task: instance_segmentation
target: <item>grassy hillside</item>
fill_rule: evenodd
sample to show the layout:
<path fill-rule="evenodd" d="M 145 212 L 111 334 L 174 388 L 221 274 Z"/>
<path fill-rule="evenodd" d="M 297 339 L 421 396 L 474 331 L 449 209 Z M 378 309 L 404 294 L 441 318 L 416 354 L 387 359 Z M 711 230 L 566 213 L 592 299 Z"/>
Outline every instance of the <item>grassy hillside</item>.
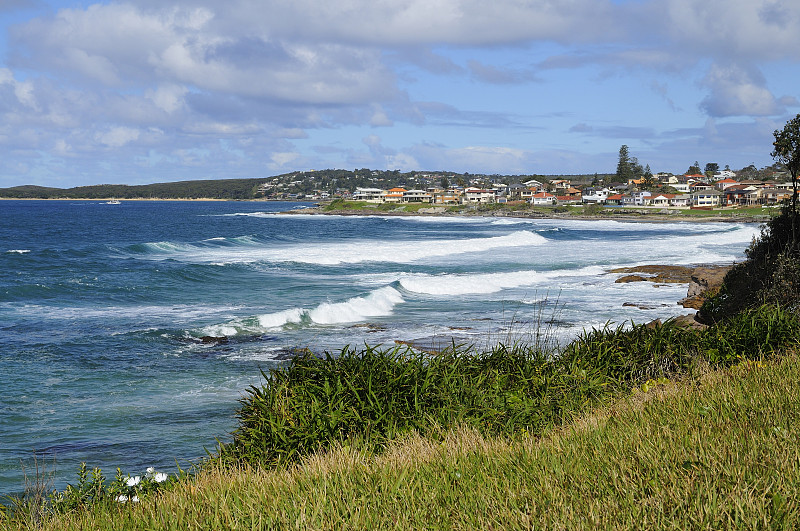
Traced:
<path fill-rule="evenodd" d="M 593 411 L 542 438 L 521 434 L 515 437 L 486 436 L 473 428 L 457 427 L 433 439 L 413 432 L 394 442 L 381 454 L 339 444 L 302 460 L 298 465 L 279 469 L 209 467 L 190 480 L 179 481 L 168 491 L 134 505 L 114 503 L 48 518 L 41 529 L 528 529 L 796 529 L 800 522 L 800 383 L 800 359 L 793 353 L 775 362 L 742 362 L 728 369 L 699 374 L 688 380 L 651 385 L 608 407 Z"/>

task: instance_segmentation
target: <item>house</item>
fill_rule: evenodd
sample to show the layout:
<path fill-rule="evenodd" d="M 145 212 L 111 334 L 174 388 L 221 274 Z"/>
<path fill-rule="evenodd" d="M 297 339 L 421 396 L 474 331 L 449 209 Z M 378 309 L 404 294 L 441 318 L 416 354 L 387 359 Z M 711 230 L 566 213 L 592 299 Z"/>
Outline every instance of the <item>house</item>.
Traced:
<path fill-rule="evenodd" d="M 581 196 L 576 197 L 563 195 L 564 196 L 557 196 L 556 198 L 559 205 L 576 204 L 581 202 Z"/>
<path fill-rule="evenodd" d="M 449 190 L 439 191 L 432 194 L 432 202 L 437 205 L 458 204 L 462 203 L 462 195 L 460 190 L 455 190 L 451 189 Z"/>
<path fill-rule="evenodd" d="M 732 179 L 736 177 L 736 173 L 730 170 L 721 170 L 713 175 L 714 178 L 719 179 Z"/>
<path fill-rule="evenodd" d="M 681 194 L 677 195 L 674 195 L 670 201 L 670 206 L 680 208 L 685 208 L 690 207 L 692 203 L 692 197 L 688 194 Z"/>
<path fill-rule="evenodd" d="M 590 188 L 585 190 L 582 196 L 582 202 L 587 203 L 600 204 L 605 202 L 609 194 L 609 190 L 606 188 L 599 190 Z"/>
<path fill-rule="evenodd" d="M 467 203 L 479 204 L 492 203 L 495 201 L 495 194 L 494 190 L 489 190 L 477 188 L 468 188 L 464 190 L 464 202 Z"/>
<path fill-rule="evenodd" d="M 712 207 L 720 205 L 722 193 L 716 190 L 711 189 L 709 190 L 703 190 L 695 191 L 690 194 L 692 201 L 692 206 L 697 207 Z"/>
<path fill-rule="evenodd" d="M 677 194 L 660 193 L 649 198 L 649 205 L 656 207 L 668 207 L 671 205 L 671 201 Z"/>
<path fill-rule="evenodd" d="M 406 203 L 430 203 L 432 197 L 430 193 L 426 191 L 422 190 L 415 190 L 407 190 L 403 192 L 403 196 L 402 201 Z"/>
<path fill-rule="evenodd" d="M 782 202 L 786 200 L 791 200 L 792 194 L 792 190 L 787 190 L 776 188 L 771 188 L 769 189 L 765 189 L 763 193 L 763 200 L 764 204 L 777 204 Z"/>
<path fill-rule="evenodd" d="M 385 203 L 398 203 L 403 201 L 404 193 L 408 190 L 398 187 L 396 187 L 385 191 L 381 195 L 381 200 Z"/>
<path fill-rule="evenodd" d="M 550 181 L 550 185 L 553 190 L 558 191 L 565 190 L 571 188 L 571 181 L 564 179 L 559 179 Z"/>
<path fill-rule="evenodd" d="M 636 206 L 645 206 L 650 203 L 650 199 L 653 193 L 649 191 L 637 191 L 630 194 L 633 199 L 633 204 Z"/>
<path fill-rule="evenodd" d="M 509 200 L 518 200 L 522 199 L 523 193 L 529 198 L 532 193 L 529 187 L 520 183 L 515 183 L 508 186 L 505 191 L 507 196 Z"/>
<path fill-rule="evenodd" d="M 714 189 L 714 187 L 707 183 L 697 181 L 690 184 L 690 192 L 708 191 Z"/>
<path fill-rule="evenodd" d="M 535 180 L 532 179 L 523 183 L 526 187 L 534 189 L 534 191 L 541 191 L 546 189 L 545 185 L 539 181 Z"/>
<path fill-rule="evenodd" d="M 733 179 L 729 178 L 725 178 L 714 182 L 714 185 L 718 190 L 723 191 L 730 186 L 734 186 L 739 184 L 739 182 Z"/>
<path fill-rule="evenodd" d="M 535 206 L 553 205 L 557 204 L 557 200 L 556 196 L 551 194 L 547 192 L 540 192 L 533 194 L 529 202 Z"/>
<path fill-rule="evenodd" d="M 560 192 L 560 195 L 571 199 L 581 201 L 582 191 L 574 187 L 570 187 Z"/>
<path fill-rule="evenodd" d="M 623 205 L 624 194 L 614 194 L 608 196 L 606 200 L 606 205 L 619 206 Z"/>
<path fill-rule="evenodd" d="M 381 200 L 382 189 L 374 188 L 356 188 L 356 189 L 352 196 L 353 200 L 358 200 L 372 202 L 380 202 Z"/>
<path fill-rule="evenodd" d="M 737 184 L 729 187 L 723 191 L 722 204 L 729 205 L 747 205 L 749 200 L 749 194 L 757 189 L 757 187 L 750 185 Z"/>

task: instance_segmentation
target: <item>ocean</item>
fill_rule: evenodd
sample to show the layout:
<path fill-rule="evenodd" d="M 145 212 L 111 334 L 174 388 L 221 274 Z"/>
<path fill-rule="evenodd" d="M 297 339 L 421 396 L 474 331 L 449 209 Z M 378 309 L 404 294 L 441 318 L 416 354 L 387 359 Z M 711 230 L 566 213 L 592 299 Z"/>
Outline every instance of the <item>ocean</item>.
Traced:
<path fill-rule="evenodd" d="M 118 205 L 68 200 L 60 201 L 0 201 L 0 495 L 20 493 L 35 473 L 34 455 L 52 476 L 53 489 L 74 481 L 81 461 L 113 477 L 116 468 L 139 475 L 150 465 L 168 473 L 197 461 L 235 429 L 238 401 L 249 386 L 262 383 L 261 371 L 280 366 L 296 349 L 336 352 L 345 346 L 386 345 L 405 340 L 421 346 L 461 343 L 479 345 L 531 339 L 546 321 L 549 337 L 565 343 L 587 328 L 627 322 L 641 323 L 688 313 L 675 303 L 687 293 L 686 284 L 614 283 L 620 275 L 607 273 L 610 268 L 643 264 L 709 264 L 739 261 L 760 227 L 743 223 L 660 223 L 466 217 L 326 216 L 278 214 L 306 204 L 269 202 L 125 201 Z"/>

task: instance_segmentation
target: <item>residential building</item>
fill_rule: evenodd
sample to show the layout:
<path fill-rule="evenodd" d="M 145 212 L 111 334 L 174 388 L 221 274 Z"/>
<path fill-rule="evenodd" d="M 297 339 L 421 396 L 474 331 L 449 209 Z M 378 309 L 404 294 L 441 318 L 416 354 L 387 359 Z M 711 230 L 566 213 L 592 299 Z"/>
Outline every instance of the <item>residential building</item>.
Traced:
<path fill-rule="evenodd" d="M 422 190 L 415 190 L 407 190 L 403 192 L 402 201 L 408 203 L 430 203 L 432 196 L 429 192 Z"/>
<path fill-rule="evenodd" d="M 362 188 L 358 187 L 355 191 L 352 196 L 353 200 L 359 200 L 373 202 L 380 202 L 383 190 L 378 188 Z"/>
<path fill-rule="evenodd" d="M 712 207 L 720 205 L 722 193 L 713 189 L 708 190 L 701 190 L 695 191 L 690 194 L 692 199 L 692 206 L 699 207 Z"/>
<path fill-rule="evenodd" d="M 381 200 L 385 203 L 399 203 L 403 201 L 404 194 L 407 190 L 399 187 L 395 187 L 383 192 L 381 195 Z"/>
<path fill-rule="evenodd" d="M 490 190 L 477 188 L 466 188 L 463 197 L 465 203 L 483 204 L 488 203 L 493 203 L 495 200 L 495 194 L 494 190 Z"/>
<path fill-rule="evenodd" d="M 557 200 L 556 196 L 547 192 L 540 192 L 533 194 L 529 202 L 535 206 L 553 205 L 557 204 Z"/>

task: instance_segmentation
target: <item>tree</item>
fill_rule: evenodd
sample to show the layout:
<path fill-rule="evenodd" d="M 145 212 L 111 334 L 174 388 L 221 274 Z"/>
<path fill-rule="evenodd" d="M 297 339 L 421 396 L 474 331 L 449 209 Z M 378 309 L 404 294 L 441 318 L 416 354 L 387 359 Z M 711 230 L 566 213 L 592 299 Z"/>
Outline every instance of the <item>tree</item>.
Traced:
<path fill-rule="evenodd" d="M 719 172 L 719 164 L 717 163 L 710 162 L 705 165 L 705 169 L 704 172 L 707 177 L 710 177 Z"/>
<path fill-rule="evenodd" d="M 442 176 L 441 180 L 440 181 L 441 187 L 446 190 L 447 189 L 450 187 L 449 178 L 448 180 L 447 176 Z"/>
<path fill-rule="evenodd" d="M 635 177 L 633 165 L 629 154 L 629 150 L 628 146 L 623 144 L 619 149 L 618 162 L 616 174 L 617 179 L 626 184 L 630 179 L 634 179 Z"/>
<path fill-rule="evenodd" d="M 792 249 L 796 253 L 798 249 L 797 230 L 797 225 L 798 173 L 800 173 L 800 113 L 794 118 L 787 122 L 783 130 L 776 130 L 773 132 L 775 140 L 773 144 L 774 148 L 771 155 L 776 161 L 785 167 L 790 174 L 792 182 L 791 215 Z"/>
<path fill-rule="evenodd" d="M 701 174 L 701 170 L 698 161 L 695 161 L 694 164 L 689 167 L 686 174 L 689 175 Z"/>

